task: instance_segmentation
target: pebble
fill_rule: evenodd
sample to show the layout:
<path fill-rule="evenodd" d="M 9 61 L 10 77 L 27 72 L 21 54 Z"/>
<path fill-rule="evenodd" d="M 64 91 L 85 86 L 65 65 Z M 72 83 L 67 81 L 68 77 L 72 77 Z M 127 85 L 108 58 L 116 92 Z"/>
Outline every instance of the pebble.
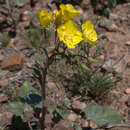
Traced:
<path fill-rule="evenodd" d="M 25 21 L 29 21 L 30 20 L 29 11 L 25 11 L 22 16 L 22 20 Z"/>
<path fill-rule="evenodd" d="M 87 8 L 88 5 L 90 5 L 90 0 L 82 0 L 81 5 L 80 5 L 83 9 Z"/>
<path fill-rule="evenodd" d="M 130 88 L 128 88 L 125 90 L 126 94 L 130 94 Z"/>
<path fill-rule="evenodd" d="M 53 129 L 54 130 L 74 130 L 74 127 L 73 129 L 71 125 L 70 127 L 70 124 L 68 120 L 62 120 L 57 123 L 56 124 Z M 49 127 L 49 129 L 50 129 L 50 128 Z"/>
<path fill-rule="evenodd" d="M 8 84 L 9 84 L 7 79 L 4 79 L 0 81 L 0 86 L 3 87 L 8 86 Z"/>
<path fill-rule="evenodd" d="M 127 101 L 126 102 L 127 106 L 130 107 L 130 96 L 129 96 Z"/>
<path fill-rule="evenodd" d="M 123 59 L 118 62 L 112 59 L 110 59 L 104 63 L 103 68 L 103 69 L 107 70 L 111 69 L 112 72 L 120 73 L 124 72 L 124 71 L 126 68 L 127 64 L 125 60 L 126 59 Z M 116 63 L 117 63 L 117 64 L 116 65 Z"/>
<path fill-rule="evenodd" d="M 0 52 L 0 61 L 3 61 L 4 57 Z"/>
<path fill-rule="evenodd" d="M 9 73 L 9 71 L 7 70 L 0 70 L 0 79 L 2 77 L 3 79 L 3 77 L 8 75 Z"/>
<path fill-rule="evenodd" d="M 92 121 L 88 122 L 91 124 L 89 124 L 91 128 L 97 128 L 99 126 L 95 125 L 97 124 Z"/>
<path fill-rule="evenodd" d="M 22 68 L 23 61 L 23 57 L 19 55 L 14 55 L 16 54 L 9 56 L 9 58 L 2 64 L 1 69 L 6 69 L 13 70 L 17 70 Z"/>
<path fill-rule="evenodd" d="M 11 118 L 12 120 L 13 114 L 10 112 L 2 112 L 4 113 L 0 113 L 0 125 L 1 127 L 6 125 L 10 123 L 11 123 Z"/>
<path fill-rule="evenodd" d="M 127 41 L 125 44 L 128 46 L 130 46 L 130 41 Z"/>
<path fill-rule="evenodd" d="M 130 67 L 130 61 L 128 61 L 127 66 L 129 69 Z"/>
<path fill-rule="evenodd" d="M 99 58 L 100 60 L 104 60 L 105 59 L 104 55 L 100 55 Z"/>
<path fill-rule="evenodd" d="M 73 121 L 74 122 L 78 119 L 78 115 L 74 113 L 72 113 L 68 115 L 67 119 Z"/>
<path fill-rule="evenodd" d="M 99 25 L 99 26 L 104 28 L 109 27 L 112 25 L 112 20 L 104 18 L 105 19 L 100 20 Z"/>
<path fill-rule="evenodd" d="M 113 32 L 118 31 L 118 26 L 115 24 L 113 22 L 111 26 L 107 28 L 108 31 Z"/>
<path fill-rule="evenodd" d="M 2 42 L 0 42 L 0 50 L 2 47 Z"/>
<path fill-rule="evenodd" d="M 99 23 L 99 26 L 106 29 L 107 30 L 111 32 L 119 31 L 118 30 L 118 26 L 117 25 L 113 23 L 111 19 L 107 19 L 106 18 L 102 19 Z"/>
<path fill-rule="evenodd" d="M 86 108 L 86 104 L 82 102 L 78 101 L 73 101 L 72 103 L 72 107 L 75 109 L 84 110 Z"/>
<path fill-rule="evenodd" d="M 111 20 L 117 20 L 121 18 L 116 14 L 112 13 L 111 13 L 110 12 L 109 17 Z"/>
<path fill-rule="evenodd" d="M 1 95 L 0 93 L 0 103 L 7 102 L 8 100 L 8 96 L 7 95 L 2 93 Z"/>

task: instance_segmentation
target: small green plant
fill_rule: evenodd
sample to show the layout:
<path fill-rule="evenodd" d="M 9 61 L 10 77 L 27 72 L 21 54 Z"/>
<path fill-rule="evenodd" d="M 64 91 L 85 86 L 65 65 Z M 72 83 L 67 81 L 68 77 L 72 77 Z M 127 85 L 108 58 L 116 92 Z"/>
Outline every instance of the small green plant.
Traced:
<path fill-rule="evenodd" d="M 110 12 L 111 14 L 111 9 L 109 8 L 105 8 L 103 12 L 104 16 L 109 17 Z"/>
<path fill-rule="evenodd" d="M 110 2 L 113 8 L 114 7 L 117 5 L 117 0 L 110 0 Z"/>
<path fill-rule="evenodd" d="M 1 41 L 3 47 L 7 47 L 7 45 L 8 45 L 10 41 L 10 37 L 8 35 L 6 38 L 2 38 L 0 41 Z"/>

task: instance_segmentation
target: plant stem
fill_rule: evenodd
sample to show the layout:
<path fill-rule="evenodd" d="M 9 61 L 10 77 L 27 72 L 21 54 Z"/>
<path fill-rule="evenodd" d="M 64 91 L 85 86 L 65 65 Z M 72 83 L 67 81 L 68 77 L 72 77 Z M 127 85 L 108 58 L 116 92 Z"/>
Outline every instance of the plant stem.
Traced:
<path fill-rule="evenodd" d="M 42 71 L 42 77 L 41 78 L 43 79 L 40 79 L 41 88 L 42 100 L 42 114 L 40 122 L 41 128 L 41 130 L 45 130 L 46 126 L 45 125 L 45 117 L 47 112 L 46 101 L 46 82 L 47 72 L 49 68 L 49 66 L 53 63 L 54 57 L 57 55 L 55 54 L 54 54 L 49 57 L 48 58 L 45 64 L 43 65 L 45 65 Z"/>
<path fill-rule="evenodd" d="M 42 98 L 42 110 L 41 123 L 40 121 L 41 126 L 41 130 L 44 130 L 45 128 L 45 116 L 47 111 L 46 104 L 46 81 L 47 71 L 49 66 L 48 65 L 46 66 L 45 67 L 42 71 L 42 82 L 41 86 Z"/>
<path fill-rule="evenodd" d="M 30 121 L 28 121 L 28 126 L 30 130 L 34 130 L 33 129 L 31 125 Z"/>
<path fill-rule="evenodd" d="M 47 72 L 49 68 L 49 67 L 53 62 L 54 60 L 56 55 L 61 55 L 66 52 L 64 51 L 66 50 L 65 48 L 63 52 L 59 52 L 59 44 L 57 48 L 58 52 L 51 55 L 52 56 L 47 57 L 47 61 L 44 63 L 42 64 L 44 64 L 44 68 L 42 70 L 42 75 L 40 80 L 39 78 L 41 86 L 42 101 L 42 113 L 40 122 L 41 128 L 41 130 L 45 130 L 46 126 L 45 125 L 45 117 L 47 112 L 46 101 L 46 82 Z M 45 33 L 46 35 L 46 32 Z"/>

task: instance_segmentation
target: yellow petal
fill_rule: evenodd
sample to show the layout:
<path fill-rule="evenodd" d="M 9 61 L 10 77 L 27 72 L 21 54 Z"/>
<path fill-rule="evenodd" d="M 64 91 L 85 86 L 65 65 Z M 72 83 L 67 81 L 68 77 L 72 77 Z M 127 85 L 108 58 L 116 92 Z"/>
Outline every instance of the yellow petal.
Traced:
<path fill-rule="evenodd" d="M 59 40 L 61 41 L 69 47 L 67 48 L 75 48 L 76 46 L 76 44 L 80 43 L 83 39 L 82 38 L 82 34 L 78 29 L 74 22 L 71 20 L 70 20 L 66 22 L 57 28 L 57 31 L 59 36 Z"/>
<path fill-rule="evenodd" d="M 60 7 L 63 20 L 68 20 L 72 19 L 76 16 L 80 14 L 80 12 L 75 9 L 74 8 L 71 4 L 65 4 L 67 5 L 61 4 Z"/>
<path fill-rule="evenodd" d="M 93 24 L 91 21 L 87 20 L 83 25 L 82 23 L 82 31 L 87 30 L 85 29 L 89 30 L 93 30 L 94 29 L 94 25 Z"/>
<path fill-rule="evenodd" d="M 83 37 L 84 41 L 85 41 L 92 45 L 93 46 L 95 46 L 94 42 L 97 40 L 97 34 L 94 28 L 94 26 L 91 21 L 87 21 L 83 24 L 82 25 L 82 29 Z"/>
<path fill-rule="evenodd" d="M 52 12 L 50 12 L 48 13 L 44 8 L 43 10 L 38 12 L 38 18 L 40 22 L 41 26 L 46 27 L 50 24 L 51 21 L 52 23 Z"/>
<path fill-rule="evenodd" d="M 61 24 L 62 18 L 61 11 L 56 10 L 56 12 L 54 16 L 54 19 L 56 26 L 60 24 Z"/>

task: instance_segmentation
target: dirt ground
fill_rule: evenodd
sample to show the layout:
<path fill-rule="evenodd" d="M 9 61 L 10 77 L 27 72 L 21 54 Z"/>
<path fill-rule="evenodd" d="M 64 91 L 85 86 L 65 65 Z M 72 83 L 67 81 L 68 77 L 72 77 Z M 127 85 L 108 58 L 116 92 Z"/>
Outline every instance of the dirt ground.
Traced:
<path fill-rule="evenodd" d="M 75 20 L 82 18 L 92 20 L 95 24 L 95 28 L 98 34 L 98 38 L 105 34 L 106 38 L 99 40 L 95 44 L 101 44 L 104 49 L 100 58 L 106 65 L 106 69 L 110 65 L 110 61 L 116 61 L 121 60 L 115 67 L 116 76 L 122 79 L 118 82 L 114 89 L 108 93 L 105 97 L 98 101 L 98 103 L 108 108 L 111 108 L 117 111 L 121 115 L 122 115 L 124 119 L 121 123 L 130 123 L 130 3 L 127 2 L 116 5 L 116 7 L 111 9 L 111 14 L 110 12 L 109 18 L 104 17 L 98 14 L 95 14 L 92 6 L 89 0 L 83 0 L 82 4 L 74 6 L 81 11 L 81 15 Z M 51 4 L 51 0 L 40 0 L 35 2 L 35 7 L 31 8 L 29 3 L 20 9 L 23 15 L 23 20 L 19 22 L 16 31 L 17 32 L 16 36 L 12 38 L 10 43 L 6 48 L 2 47 L 0 42 L 0 107 L 0 130 L 8 124 L 8 126 L 11 122 L 12 114 L 9 109 L 8 102 L 10 97 L 15 97 L 15 93 L 17 95 L 17 90 L 23 81 L 27 80 L 32 82 L 33 80 L 28 70 L 27 71 L 28 66 L 32 66 L 33 65 L 31 57 L 36 53 L 28 47 L 28 43 L 21 36 L 24 32 L 25 27 L 27 27 L 31 19 L 26 15 L 27 11 L 32 11 L 36 14 L 39 10 L 45 8 L 49 10 L 51 9 L 55 11 L 56 7 L 54 4 Z M 60 87 L 65 80 L 58 79 L 57 86 L 55 85 L 54 80 L 52 80 L 49 75 L 47 79 L 48 93 L 47 100 L 49 102 L 57 104 L 61 102 L 67 95 L 66 91 L 65 91 L 64 87 Z M 4 70 L 1 68 L 3 64 L 8 58 L 8 57 L 13 54 L 25 55 L 26 59 L 20 70 L 10 71 L 9 68 Z M 0 36 L 6 35 L 10 28 L 11 27 L 2 28 L 1 27 Z M 65 130 L 60 126 L 64 126 L 66 122 L 61 122 L 55 126 L 55 130 Z M 130 128 L 124 128 L 111 128 L 114 130 L 130 130 Z M 13 92 L 8 91 L 12 86 L 14 87 Z M 0 22 L 6 17 L 0 17 Z M 73 100 L 79 96 L 75 97 L 71 97 L 71 100 Z M 85 101 L 85 103 L 87 106 L 90 102 Z M 92 129 L 96 124 L 91 124 Z M 47 121 L 51 120 L 48 115 Z M 37 20 L 32 21 L 37 24 Z M 67 72 L 67 75 L 72 75 L 68 72 Z M 69 70 L 67 69 L 63 70 L 65 71 Z M 69 128 L 71 130 L 74 128 Z M 96 101 L 91 101 L 94 102 Z"/>

